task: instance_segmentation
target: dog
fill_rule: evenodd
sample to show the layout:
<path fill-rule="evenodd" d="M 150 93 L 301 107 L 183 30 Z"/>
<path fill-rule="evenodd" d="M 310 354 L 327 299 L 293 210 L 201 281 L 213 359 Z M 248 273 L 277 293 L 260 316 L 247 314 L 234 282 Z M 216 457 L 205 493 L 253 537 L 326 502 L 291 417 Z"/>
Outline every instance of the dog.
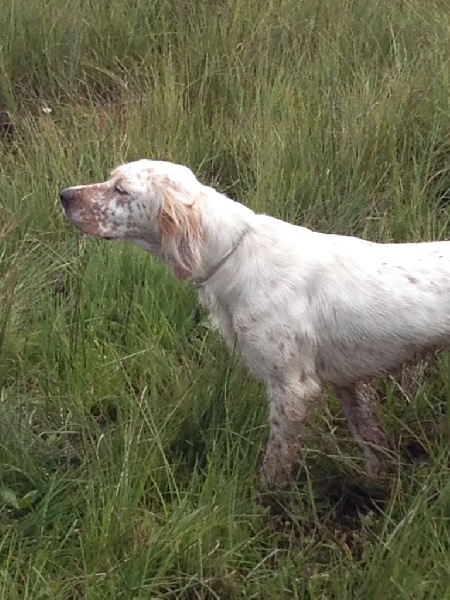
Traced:
<path fill-rule="evenodd" d="M 270 432 L 261 470 L 263 482 L 271 487 L 282 488 L 289 484 L 302 444 L 308 411 L 321 397 L 324 386 L 331 385 L 341 404 L 350 429 L 362 449 L 368 473 L 375 476 L 382 470 L 378 451 L 389 447 L 389 440 L 364 389 L 364 384 L 374 377 L 391 373 L 406 363 L 416 362 L 427 353 L 447 348 L 450 340 L 450 241 L 411 243 L 374 243 L 354 237 L 320 233 L 254 211 L 201 183 L 189 168 L 174 163 L 144 159 L 118 166 L 106 182 L 70 187 L 60 191 L 60 200 L 66 218 L 85 234 L 112 240 L 129 240 L 167 264 L 178 279 L 192 281 L 197 288 L 201 304 L 209 310 L 213 322 L 230 348 L 237 351 L 251 372 L 266 384 L 268 390 Z"/>

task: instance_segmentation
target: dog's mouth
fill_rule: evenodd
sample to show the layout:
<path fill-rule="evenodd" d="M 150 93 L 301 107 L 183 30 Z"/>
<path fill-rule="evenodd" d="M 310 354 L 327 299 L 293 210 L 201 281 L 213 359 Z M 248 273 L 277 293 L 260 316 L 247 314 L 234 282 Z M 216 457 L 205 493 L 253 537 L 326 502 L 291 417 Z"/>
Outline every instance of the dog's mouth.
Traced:
<path fill-rule="evenodd" d="M 93 227 L 83 221 L 77 214 L 65 209 L 63 212 L 66 218 L 81 231 L 84 235 L 98 237 L 104 240 L 110 241 L 118 238 L 113 235 L 103 234 L 98 230 L 98 227 Z"/>
<path fill-rule="evenodd" d="M 98 223 L 92 220 L 83 218 L 78 212 L 67 208 L 63 208 L 63 214 L 70 223 L 76 227 L 79 231 L 85 235 L 99 238 L 103 240 L 110 241 L 120 239 L 120 237 L 115 231 L 111 231 L 111 228 L 104 228 Z"/>

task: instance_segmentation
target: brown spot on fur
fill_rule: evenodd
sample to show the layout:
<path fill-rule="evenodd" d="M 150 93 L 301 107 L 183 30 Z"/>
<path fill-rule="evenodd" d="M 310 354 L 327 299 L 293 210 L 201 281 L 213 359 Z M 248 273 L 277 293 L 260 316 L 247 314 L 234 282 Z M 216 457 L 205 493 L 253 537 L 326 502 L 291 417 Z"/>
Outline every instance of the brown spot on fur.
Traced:
<path fill-rule="evenodd" d="M 281 403 L 277 405 L 277 413 L 284 417 L 285 415 L 286 417 L 286 412 L 284 404 Z"/>
<path fill-rule="evenodd" d="M 413 284 L 417 284 L 418 282 L 418 280 L 416 278 L 409 275 L 407 275 L 407 278 L 409 282 Z"/>

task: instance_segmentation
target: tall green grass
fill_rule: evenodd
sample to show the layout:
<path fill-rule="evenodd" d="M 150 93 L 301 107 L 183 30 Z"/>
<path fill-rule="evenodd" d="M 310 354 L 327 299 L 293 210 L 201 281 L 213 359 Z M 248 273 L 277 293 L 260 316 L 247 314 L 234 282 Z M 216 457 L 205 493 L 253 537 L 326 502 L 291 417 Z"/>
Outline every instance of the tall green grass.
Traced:
<path fill-rule="evenodd" d="M 415 240 L 449 238 L 449 209 L 441 202 L 450 186 L 448 156 L 450 145 L 450 15 L 445 1 L 427 0 L 296 2 L 292 0 L 199 2 L 16 0 L 4 3 L 0 16 L 0 89 L 16 127 L 14 142 L 0 142 L 0 599 L 200 598 L 450 599 L 449 557 L 449 420 L 450 374 L 448 356 L 403 379 L 377 382 L 373 392 L 398 451 L 390 464 L 395 475 L 376 486 L 365 478 L 360 456 L 333 398 L 315 413 L 297 482 L 283 496 L 260 496 L 256 475 L 266 432 L 265 390 L 223 348 L 198 311 L 194 289 L 173 279 L 164 267 L 133 247 L 81 238 L 61 217 L 57 194 L 63 186 L 103 178 L 117 164 L 140 157 L 162 158 L 187 164 L 205 181 L 254 208 L 324 231 L 352 233 L 374 240 Z"/>

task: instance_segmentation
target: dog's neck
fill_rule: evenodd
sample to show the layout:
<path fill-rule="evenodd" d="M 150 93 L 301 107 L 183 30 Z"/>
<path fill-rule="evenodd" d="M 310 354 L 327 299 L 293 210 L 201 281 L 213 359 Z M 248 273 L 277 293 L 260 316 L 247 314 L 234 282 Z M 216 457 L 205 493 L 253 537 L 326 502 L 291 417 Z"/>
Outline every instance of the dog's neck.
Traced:
<path fill-rule="evenodd" d="M 217 192 L 213 193 L 211 188 L 205 196 L 202 208 L 202 225 L 204 232 L 204 240 L 201 265 L 198 271 L 193 274 L 192 280 L 197 287 L 202 287 L 209 282 L 214 276 L 219 274 L 240 247 L 251 228 L 251 219 L 254 215 L 253 211 L 240 203 L 236 202 Z"/>
<path fill-rule="evenodd" d="M 213 265 L 209 271 L 205 275 L 196 277 L 195 276 L 192 280 L 198 289 L 206 284 L 225 264 L 228 260 L 236 251 L 249 231 L 247 226 L 241 233 L 238 239 L 234 241 L 233 245 L 230 248 L 215 265 Z"/>

